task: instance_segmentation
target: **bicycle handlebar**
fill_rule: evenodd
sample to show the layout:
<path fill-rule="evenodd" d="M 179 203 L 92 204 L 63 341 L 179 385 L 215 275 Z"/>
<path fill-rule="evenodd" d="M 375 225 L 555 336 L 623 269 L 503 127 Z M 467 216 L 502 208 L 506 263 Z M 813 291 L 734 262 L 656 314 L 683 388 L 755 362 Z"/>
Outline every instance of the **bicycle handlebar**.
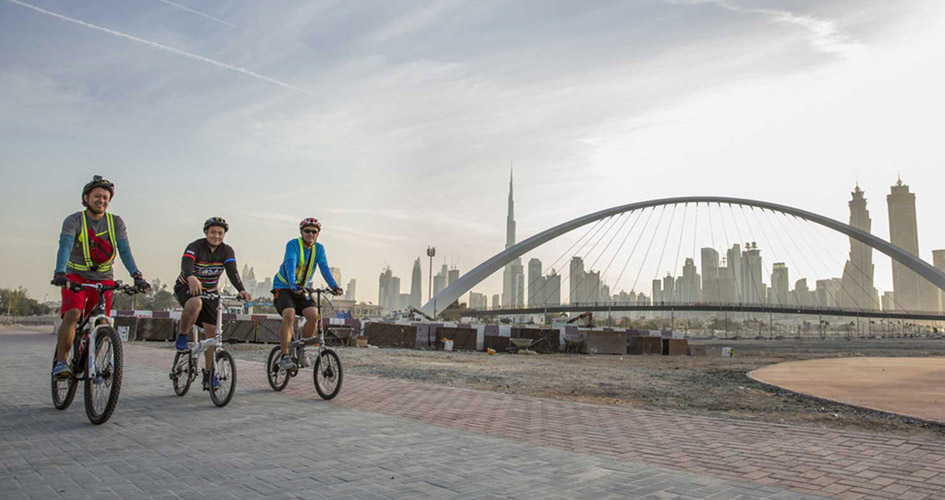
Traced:
<path fill-rule="evenodd" d="M 115 281 L 113 285 L 102 283 L 81 283 L 70 280 L 68 280 L 66 284 L 60 287 L 67 288 L 73 291 L 77 292 L 84 288 L 92 289 L 102 291 L 121 291 L 130 295 L 144 292 L 140 289 L 132 285 L 125 285 L 120 281 Z M 50 284 L 55 285 L 51 280 Z"/>

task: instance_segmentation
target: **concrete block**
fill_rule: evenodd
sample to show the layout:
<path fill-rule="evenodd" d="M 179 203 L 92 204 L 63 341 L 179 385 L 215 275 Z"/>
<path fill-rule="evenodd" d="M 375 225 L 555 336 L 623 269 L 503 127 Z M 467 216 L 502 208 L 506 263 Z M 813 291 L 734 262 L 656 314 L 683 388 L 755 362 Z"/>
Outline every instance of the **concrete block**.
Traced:
<path fill-rule="evenodd" d="M 443 349 L 443 339 L 448 338 L 453 340 L 453 350 L 476 350 L 477 331 L 471 328 L 447 327 L 445 326 L 437 329 L 436 334 L 436 349 Z"/>
<path fill-rule="evenodd" d="M 119 334 L 125 333 L 127 340 L 131 341 L 133 340 L 137 340 L 137 317 L 119 316 L 114 319 L 114 325 Z"/>
<path fill-rule="evenodd" d="M 370 344 L 381 347 L 415 348 L 417 343 L 417 327 L 412 325 L 393 324 L 383 323 L 370 323 L 367 328 L 367 335 Z"/>
<path fill-rule="evenodd" d="M 498 352 L 506 352 L 510 344 L 509 339 L 510 338 L 497 335 L 484 335 L 483 349 L 485 350 L 491 348 Z"/>
<path fill-rule="evenodd" d="M 157 318 L 139 318 L 137 323 L 136 336 L 136 340 L 175 340 L 175 321 L 171 319 Z"/>
<path fill-rule="evenodd" d="M 625 332 L 621 331 L 606 331 L 584 330 L 581 332 L 585 338 L 583 343 L 579 349 L 580 354 L 627 354 L 627 336 Z"/>
<path fill-rule="evenodd" d="M 226 342 L 250 342 L 255 341 L 256 331 L 256 326 L 254 322 L 250 320 L 239 320 L 235 319 L 235 314 L 233 319 L 223 319 L 223 337 Z"/>
<path fill-rule="evenodd" d="M 688 345 L 688 356 L 707 356 L 707 346 L 703 345 Z"/>
<path fill-rule="evenodd" d="M 662 345 L 660 337 L 641 336 L 639 337 L 632 337 L 628 353 L 631 354 L 662 354 Z"/>
<path fill-rule="evenodd" d="M 688 351 L 688 340 L 684 339 L 662 338 L 662 355 L 687 355 Z"/>

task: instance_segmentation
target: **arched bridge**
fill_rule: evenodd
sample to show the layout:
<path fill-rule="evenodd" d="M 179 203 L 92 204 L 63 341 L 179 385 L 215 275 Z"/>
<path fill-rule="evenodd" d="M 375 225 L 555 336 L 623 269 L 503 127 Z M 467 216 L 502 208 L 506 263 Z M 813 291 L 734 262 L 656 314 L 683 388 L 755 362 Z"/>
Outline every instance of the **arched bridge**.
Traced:
<path fill-rule="evenodd" d="M 828 217 L 793 207 L 763 201 L 730 197 L 690 196 L 659 199 L 628 204 L 595 212 L 558 225 L 537 234 L 495 255 L 459 278 L 456 282 L 444 289 L 432 300 L 423 306 L 422 311 L 430 315 L 434 314 L 434 304 L 447 305 L 458 299 L 483 280 L 526 253 L 552 240 L 573 230 L 608 217 L 636 210 L 669 205 L 690 204 L 723 204 L 757 208 L 796 217 L 822 226 L 845 235 L 865 244 L 910 269 L 940 289 L 945 291 L 945 274 L 905 250 L 869 233 Z"/>

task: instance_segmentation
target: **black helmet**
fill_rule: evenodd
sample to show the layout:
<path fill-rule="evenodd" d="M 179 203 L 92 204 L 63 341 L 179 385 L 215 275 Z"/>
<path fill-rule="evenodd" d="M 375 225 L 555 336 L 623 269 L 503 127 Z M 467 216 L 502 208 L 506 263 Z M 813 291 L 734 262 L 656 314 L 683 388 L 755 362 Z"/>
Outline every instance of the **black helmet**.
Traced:
<path fill-rule="evenodd" d="M 228 230 L 228 223 L 221 217 L 211 217 L 204 222 L 203 229 L 205 233 L 210 227 L 215 226 L 222 227 L 226 233 Z"/>
<path fill-rule="evenodd" d="M 94 175 L 91 181 L 84 186 L 81 199 L 83 206 L 88 206 L 84 199 L 94 188 L 104 188 L 110 192 L 110 199 L 114 199 L 114 184 L 104 178 L 100 175 Z"/>

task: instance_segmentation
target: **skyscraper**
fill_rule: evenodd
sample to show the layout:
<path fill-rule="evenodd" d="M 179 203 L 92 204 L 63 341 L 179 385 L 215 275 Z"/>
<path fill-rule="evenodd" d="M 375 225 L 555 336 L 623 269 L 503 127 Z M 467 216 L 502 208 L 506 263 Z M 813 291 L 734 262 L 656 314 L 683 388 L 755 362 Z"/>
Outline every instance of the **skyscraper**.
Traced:
<path fill-rule="evenodd" d="M 891 187 L 891 192 L 887 197 L 890 231 L 890 242 L 895 245 L 914 255 L 919 256 L 915 202 L 915 194 L 909 191 L 909 186 L 904 184 L 900 177 L 895 185 Z M 897 309 L 905 309 L 909 311 L 916 311 L 926 309 L 922 296 L 924 279 L 903 265 L 892 259 L 893 283 L 893 295 Z"/>
<path fill-rule="evenodd" d="M 872 260 L 872 247 L 850 237 L 850 249 L 849 258 L 844 267 L 842 279 L 842 290 L 841 305 L 847 309 L 876 309 L 880 307 L 873 292 L 874 268 Z M 848 202 L 850 213 L 850 225 L 867 233 L 871 233 L 871 220 L 867 206 L 867 201 L 864 193 L 857 184 L 855 190 L 851 193 L 852 199 Z"/>
<path fill-rule="evenodd" d="M 683 271 L 683 275 L 680 280 L 677 292 L 680 302 L 685 303 L 693 303 L 702 301 L 702 281 L 694 263 L 694 258 L 686 258 L 684 262 Z"/>
<path fill-rule="evenodd" d="M 561 305 L 561 276 L 552 268 L 550 272 L 547 276 L 543 276 L 543 283 L 544 289 L 542 293 L 542 303 L 550 306 L 553 305 Z"/>
<path fill-rule="evenodd" d="M 774 305 L 787 306 L 791 304 L 790 295 L 789 269 L 785 263 L 774 263 L 770 279 L 772 292 L 768 298 L 768 303 Z"/>
<path fill-rule="evenodd" d="M 347 287 L 345 291 L 344 298 L 348 300 L 356 300 L 356 279 L 353 278 L 349 280 Z"/>
<path fill-rule="evenodd" d="M 434 289 L 433 294 L 435 298 L 443 289 L 445 289 L 448 285 L 448 278 L 449 272 L 447 264 L 443 264 L 439 273 L 434 276 L 433 283 Z M 441 305 L 440 307 L 445 308 L 445 305 Z"/>
<path fill-rule="evenodd" d="M 524 272 L 520 257 L 506 265 L 503 274 L 503 283 L 502 304 L 504 307 L 511 306 L 519 306 L 523 304 L 525 299 L 524 280 Z M 508 202 L 507 225 L 507 231 L 506 250 L 516 244 L 516 225 L 514 217 L 513 184 L 512 172 L 510 170 L 510 178 Z"/>
<path fill-rule="evenodd" d="M 528 306 L 533 307 L 542 304 L 541 296 L 544 292 L 544 282 L 542 274 L 542 262 L 537 258 L 531 258 L 528 263 Z"/>
<path fill-rule="evenodd" d="M 710 303 L 715 303 L 720 302 L 719 273 L 719 253 L 713 248 L 701 248 L 702 290 L 703 301 Z"/>
<path fill-rule="evenodd" d="M 722 289 L 723 297 L 723 302 L 745 302 L 742 291 L 745 281 L 743 278 L 743 256 L 740 244 L 734 244 L 726 253 L 726 268 L 725 272 L 720 271 L 720 280 L 725 285 Z"/>
<path fill-rule="evenodd" d="M 945 272 L 945 249 L 938 250 L 933 250 L 933 266 L 940 271 Z M 945 313 L 945 292 L 935 286 L 938 298 L 938 307 L 937 311 L 940 313 Z"/>
<path fill-rule="evenodd" d="M 380 275 L 379 280 L 378 305 L 385 307 L 392 308 L 395 306 L 390 303 L 392 272 L 388 265 Z"/>
<path fill-rule="evenodd" d="M 765 302 L 766 288 L 763 282 L 763 268 L 761 255 L 756 242 L 746 243 L 746 248 L 743 253 L 742 290 L 742 299 L 745 303 L 758 304 Z"/>
<path fill-rule="evenodd" d="M 413 267 L 411 277 L 410 305 L 417 308 L 421 307 L 422 295 L 422 279 L 420 258 L 418 257 L 415 261 Z"/>
<path fill-rule="evenodd" d="M 576 256 L 571 258 L 570 264 L 569 285 L 569 303 L 572 304 L 587 302 L 584 292 L 583 284 L 585 280 L 585 272 L 583 258 Z"/>

